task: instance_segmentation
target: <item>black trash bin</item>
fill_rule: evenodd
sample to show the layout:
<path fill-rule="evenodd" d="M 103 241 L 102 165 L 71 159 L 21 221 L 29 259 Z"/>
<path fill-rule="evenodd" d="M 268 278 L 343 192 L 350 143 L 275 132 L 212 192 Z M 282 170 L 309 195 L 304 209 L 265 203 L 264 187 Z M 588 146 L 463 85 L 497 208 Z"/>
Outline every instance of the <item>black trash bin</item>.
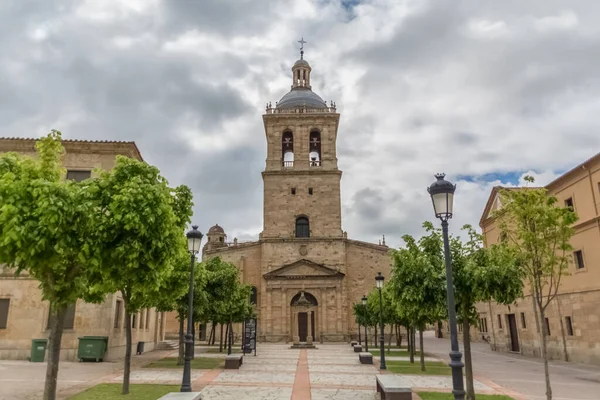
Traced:
<path fill-rule="evenodd" d="M 145 342 L 141 341 L 137 343 L 137 347 L 136 354 L 142 354 L 144 351 L 144 346 Z"/>

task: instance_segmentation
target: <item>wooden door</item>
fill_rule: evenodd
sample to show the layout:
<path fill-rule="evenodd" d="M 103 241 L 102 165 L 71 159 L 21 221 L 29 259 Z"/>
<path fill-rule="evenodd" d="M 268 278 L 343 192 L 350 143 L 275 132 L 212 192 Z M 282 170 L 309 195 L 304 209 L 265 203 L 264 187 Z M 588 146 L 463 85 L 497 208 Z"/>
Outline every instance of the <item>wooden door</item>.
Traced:
<path fill-rule="evenodd" d="M 299 312 L 298 315 L 298 327 L 299 341 L 302 342 L 306 342 L 308 334 L 308 316 L 306 312 Z"/>
<path fill-rule="evenodd" d="M 520 350 L 518 336 L 516 319 L 515 314 L 508 314 L 508 322 L 511 341 L 511 351 L 515 352 L 519 352 Z"/>

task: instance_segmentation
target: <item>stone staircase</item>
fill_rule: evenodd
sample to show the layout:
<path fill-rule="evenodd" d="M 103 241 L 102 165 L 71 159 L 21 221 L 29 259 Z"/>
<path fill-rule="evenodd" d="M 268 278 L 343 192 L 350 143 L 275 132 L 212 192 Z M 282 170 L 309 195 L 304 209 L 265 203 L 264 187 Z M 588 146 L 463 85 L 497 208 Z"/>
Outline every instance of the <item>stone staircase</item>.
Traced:
<path fill-rule="evenodd" d="M 159 350 L 177 350 L 179 347 L 179 341 L 177 340 L 165 340 L 158 343 L 156 349 Z"/>

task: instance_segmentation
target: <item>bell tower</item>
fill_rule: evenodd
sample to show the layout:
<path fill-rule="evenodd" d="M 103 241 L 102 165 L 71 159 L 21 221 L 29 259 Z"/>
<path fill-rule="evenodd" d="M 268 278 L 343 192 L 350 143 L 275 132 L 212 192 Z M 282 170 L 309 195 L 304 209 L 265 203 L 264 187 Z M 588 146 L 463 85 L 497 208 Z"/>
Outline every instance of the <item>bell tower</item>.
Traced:
<path fill-rule="evenodd" d="M 332 101 L 329 105 L 311 89 L 311 65 L 303 58 L 304 52 L 301 47 L 301 57 L 293 64 L 291 89 L 274 107 L 269 103 L 263 116 L 267 145 L 266 168 L 262 174 L 264 185 L 264 225 L 261 238 L 339 238 L 343 236 L 341 225 L 340 183 L 342 172 L 337 168 L 336 143 L 340 115 Z"/>

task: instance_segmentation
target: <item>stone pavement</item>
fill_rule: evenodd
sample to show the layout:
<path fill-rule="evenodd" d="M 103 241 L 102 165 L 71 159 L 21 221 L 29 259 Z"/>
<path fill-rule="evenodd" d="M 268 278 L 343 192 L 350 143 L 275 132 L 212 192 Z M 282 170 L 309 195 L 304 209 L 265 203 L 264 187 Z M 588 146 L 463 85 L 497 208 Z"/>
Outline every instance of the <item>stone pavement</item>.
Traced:
<path fill-rule="evenodd" d="M 373 400 L 380 398 L 376 395 L 375 376 L 380 373 L 376 366 L 359 364 L 358 356 L 348 344 L 317 344 L 317 349 L 300 350 L 290 349 L 289 345 L 277 344 L 261 344 L 258 348 L 257 356 L 246 355 L 241 370 L 212 371 L 212 376 L 201 375 L 193 384 L 193 390 L 202 392 L 203 400 L 238 400 L 242 399 L 255 400 Z M 416 388 L 426 388 L 432 390 L 450 391 L 451 386 L 451 378 L 446 376 L 429 376 L 405 375 Z M 480 393 L 498 393 L 495 389 L 478 380 L 476 387 Z M 209 353 L 202 356 L 219 356 Z"/>
<path fill-rule="evenodd" d="M 491 350 L 489 345 L 485 343 L 472 343 L 472 355 L 475 378 L 493 387 L 501 386 L 505 392 L 513 395 L 516 399 L 545 400 L 545 385 L 543 364 L 541 359 L 516 354 L 495 352 Z M 600 400 L 600 367 L 589 365 L 551 361 L 550 366 L 550 376 L 553 393 L 553 400 Z M 450 345 L 448 339 L 437 339 L 433 337 L 432 332 L 426 332 L 424 345 L 426 353 L 432 353 L 443 358 L 447 361 Z M 464 347 L 460 344 L 461 352 Z"/>

